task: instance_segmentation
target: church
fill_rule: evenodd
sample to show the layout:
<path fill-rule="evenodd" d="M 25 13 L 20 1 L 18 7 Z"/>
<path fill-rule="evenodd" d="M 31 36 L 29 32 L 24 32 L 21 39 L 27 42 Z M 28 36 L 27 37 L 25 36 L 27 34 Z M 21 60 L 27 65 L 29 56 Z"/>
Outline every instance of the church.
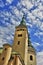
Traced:
<path fill-rule="evenodd" d="M 30 39 L 28 31 L 25 20 L 24 21 L 24 17 L 23 16 L 22 20 L 19 25 L 15 27 L 14 40 L 13 45 L 12 43 L 12 47 L 11 45 L 7 43 L 3 45 L 3 48 L 0 48 L 0 65 L 36 65 L 36 53 L 35 49 L 32 45 Z"/>

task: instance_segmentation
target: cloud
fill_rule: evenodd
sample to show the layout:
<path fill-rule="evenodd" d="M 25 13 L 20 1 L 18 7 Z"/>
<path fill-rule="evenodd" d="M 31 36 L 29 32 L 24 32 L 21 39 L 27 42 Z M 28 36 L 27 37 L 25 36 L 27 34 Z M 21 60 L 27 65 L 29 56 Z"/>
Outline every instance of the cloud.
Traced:
<path fill-rule="evenodd" d="M 31 28 L 32 28 L 32 24 L 26 23 L 27 26 Z"/>
<path fill-rule="evenodd" d="M 13 36 L 14 34 L 13 26 L 7 27 L 6 28 L 4 27 L 4 28 L 0 27 L 0 44 L 2 44 L 0 46 L 2 46 L 4 43 L 10 43 L 10 40 L 12 40 L 13 43 L 13 38 L 15 37 Z M 12 32 L 11 32 L 12 29 Z M 10 28 L 10 27 L 12 27 Z M 9 41 L 9 42 L 8 42 Z"/>
<path fill-rule="evenodd" d="M 20 22 L 24 13 L 25 13 L 26 16 L 26 20 L 25 21 L 26 21 L 26 24 L 28 28 L 28 31 L 32 35 L 31 32 L 33 33 L 33 36 L 37 36 L 38 38 L 37 38 L 39 40 L 40 37 L 40 41 L 42 41 L 43 42 L 43 5 L 42 5 L 42 2 L 40 2 L 40 0 L 37 0 L 37 1 L 36 0 L 22 0 L 20 2 L 18 2 L 17 6 L 12 6 L 13 5 L 9 6 L 10 11 L 7 10 L 7 11 L 6 10 L 0 11 L 0 47 L 2 47 L 2 46 L 4 43 L 9 43 L 9 44 L 12 44 L 14 39 L 14 33 L 15 33 L 15 26 L 19 25 Z M 41 50 L 42 52 L 37 52 L 37 65 L 43 65 L 43 51 L 42 50 L 43 49 L 43 44 L 42 43 L 41 44 L 39 42 L 35 41 L 32 40 L 32 43 L 35 48 L 38 51 Z M 7 5 L 10 4 L 13 2 L 13 0 L 6 0 Z M 36 8 L 33 8 L 34 6 L 38 6 Z M 32 39 L 35 37 L 32 37 Z M 1 24 L 3 24 L 1 25 Z M 42 1 L 42 0 L 41 1 Z M 3 4 L 4 4 L 4 3 Z M 34 32 L 34 33 L 33 32 Z M 42 37 L 41 37 L 42 36 Z"/>
<path fill-rule="evenodd" d="M 20 3 L 17 4 L 17 9 L 20 9 L 20 11 L 27 14 L 28 20 L 30 19 L 31 20 L 30 22 L 32 25 L 36 25 L 40 30 L 43 30 L 43 26 L 42 25 L 43 25 L 43 23 L 41 21 L 43 19 L 43 11 L 42 10 L 43 10 L 43 8 L 42 8 L 43 6 L 42 6 L 42 2 L 40 2 L 40 0 L 37 1 L 34 0 L 34 1 L 31 2 L 30 0 L 25 1 L 23 0 L 23 1 L 21 1 Z M 37 8 L 34 10 L 33 6 L 36 6 L 35 4 L 37 3 Z M 27 7 L 28 6 L 28 3 L 32 3 L 30 4 L 30 7 Z M 29 11 L 30 9 L 33 8 L 33 10 L 31 12 Z M 27 2 L 25 3 L 25 2 Z M 35 2 L 33 3 L 33 2 Z M 27 3 L 27 5 L 26 4 Z M 36 3 L 34 4 L 34 3 Z M 32 7 L 30 8 L 30 7 Z M 28 3 L 27 3 L 28 2 Z M 32 5 L 32 6 L 31 5 Z M 40 13 L 40 14 L 39 14 Z"/>
<path fill-rule="evenodd" d="M 38 32 L 34 33 L 34 35 L 38 36 L 43 35 L 43 32 Z"/>
<path fill-rule="evenodd" d="M 2 0 L 0 0 L 0 7 L 4 7 L 4 4 Z"/>
<path fill-rule="evenodd" d="M 36 31 L 34 34 L 34 36 L 38 37 L 40 43 L 43 43 L 43 31 Z"/>
<path fill-rule="evenodd" d="M 28 9 L 29 9 L 34 5 L 28 0 L 22 0 L 21 3 L 21 5 L 27 8 Z M 30 5 L 30 6 L 29 7 L 29 5 Z"/>
<path fill-rule="evenodd" d="M 13 15 L 9 12 L 8 11 L 1 11 L 1 13 L 0 14 L 1 16 L 0 16 L 0 24 L 2 25 L 0 26 L 0 31 L 2 31 L 0 32 L 0 38 L 2 38 L 0 39 L 2 41 L 0 42 L 0 46 L 2 46 L 4 43 L 8 43 L 11 44 L 13 42 L 13 39 L 14 39 L 14 31 L 15 31 L 15 26 L 19 24 L 19 22 L 17 21 L 18 19 L 15 17 L 15 15 Z M 16 19 L 15 18 L 16 18 Z M 2 40 L 1 39 L 2 39 Z"/>
<path fill-rule="evenodd" d="M 43 32 L 43 21 L 40 27 L 40 28 Z"/>
<path fill-rule="evenodd" d="M 37 54 L 37 65 L 43 65 L 43 51 L 39 52 Z"/>
<path fill-rule="evenodd" d="M 6 5 L 11 4 L 13 1 L 14 0 L 6 0 Z"/>
<path fill-rule="evenodd" d="M 32 44 L 36 50 L 37 51 L 38 51 L 41 49 L 37 48 L 41 46 L 39 42 L 33 42 Z"/>

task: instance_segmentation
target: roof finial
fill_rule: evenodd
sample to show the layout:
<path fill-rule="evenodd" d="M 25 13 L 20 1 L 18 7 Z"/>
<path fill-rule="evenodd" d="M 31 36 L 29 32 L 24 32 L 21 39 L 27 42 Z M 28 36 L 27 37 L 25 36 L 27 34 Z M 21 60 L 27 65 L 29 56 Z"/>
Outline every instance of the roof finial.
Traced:
<path fill-rule="evenodd" d="M 21 23 L 22 24 L 26 25 L 25 21 L 24 18 L 25 20 L 25 15 L 23 15 Z"/>
<path fill-rule="evenodd" d="M 25 18 L 25 15 L 22 16 Z"/>
<path fill-rule="evenodd" d="M 25 19 L 25 15 L 24 13 L 22 19 Z"/>

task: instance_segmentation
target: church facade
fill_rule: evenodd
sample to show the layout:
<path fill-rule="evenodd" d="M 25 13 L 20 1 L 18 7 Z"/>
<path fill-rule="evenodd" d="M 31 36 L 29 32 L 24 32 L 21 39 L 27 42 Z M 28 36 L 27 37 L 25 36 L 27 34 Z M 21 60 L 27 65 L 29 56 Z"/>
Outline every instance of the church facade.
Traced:
<path fill-rule="evenodd" d="M 26 24 L 24 20 L 24 18 L 23 16 L 21 23 L 17 26 L 16 27 L 14 37 L 14 41 L 12 46 L 8 44 L 4 44 L 3 47 L 4 48 L 0 48 L 0 65 L 36 65 L 36 53 L 35 49 L 32 45 L 29 39 L 29 35 Z"/>

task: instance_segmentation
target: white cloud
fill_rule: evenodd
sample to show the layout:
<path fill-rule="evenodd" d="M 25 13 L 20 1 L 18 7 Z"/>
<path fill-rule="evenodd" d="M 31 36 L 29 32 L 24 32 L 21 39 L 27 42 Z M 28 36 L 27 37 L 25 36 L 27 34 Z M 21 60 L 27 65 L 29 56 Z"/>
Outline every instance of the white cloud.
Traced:
<path fill-rule="evenodd" d="M 21 0 L 21 5 L 25 6 L 28 10 L 29 9 L 34 5 L 32 3 L 27 0 L 23 0 L 22 2 Z"/>
<path fill-rule="evenodd" d="M 6 0 L 7 3 L 5 4 L 9 3 L 7 4 L 10 4 L 14 1 L 12 0 Z"/>
<path fill-rule="evenodd" d="M 5 11 L 0 13 L 2 15 L 0 17 L 3 17 L 1 24 L 2 22 L 5 26 L 6 24 L 6 27 L 0 26 L 0 46 L 1 46 L 5 43 L 10 43 L 10 40 L 13 40 L 14 36 L 12 35 L 14 35 L 15 27 L 16 26 L 19 22 L 17 24 L 17 20 L 16 22 L 14 18 L 14 16 L 9 12 Z M 6 20 L 9 21 L 9 22 L 6 22 Z M 15 21 L 16 23 L 16 24 L 15 26 Z M 10 21 L 9 20 L 10 17 Z M 11 23 L 12 23 L 12 24 L 11 25 Z"/>
<path fill-rule="evenodd" d="M 36 47 L 41 45 L 37 42 L 33 42 L 32 45 L 36 48 L 38 48 Z"/>
<path fill-rule="evenodd" d="M 34 35 L 39 36 L 43 36 L 43 32 L 38 32 L 34 33 Z"/>
<path fill-rule="evenodd" d="M 17 7 L 14 6 L 8 8 L 11 8 L 11 12 L 8 12 L 8 11 L 3 11 L 3 12 L 0 12 L 0 16 L 4 18 L 2 21 L 3 23 L 7 25 L 7 27 L 2 27 L 2 26 L 0 26 L 0 46 L 2 46 L 4 43 L 10 43 L 8 41 L 13 40 L 14 37 L 13 35 L 14 35 L 14 32 L 15 32 L 15 27 L 17 25 L 20 23 L 23 13 L 26 13 L 27 15 L 26 17 L 28 19 L 28 21 L 26 21 L 26 24 L 32 28 L 32 26 L 36 25 L 37 28 L 40 29 L 41 31 L 43 31 L 43 22 L 40 21 L 43 19 L 43 13 L 42 10 L 43 10 L 43 6 L 42 6 L 42 3 L 39 3 L 40 0 L 38 0 L 37 2 L 35 2 L 35 0 L 21 0 L 21 2 L 18 3 L 17 5 Z M 43 51 L 42 52 L 39 52 L 37 53 L 37 65 L 43 65 Z M 43 32 L 41 32 L 38 30 L 38 31 L 35 31 L 34 35 L 35 35 L 39 37 L 41 35 L 43 36 Z M 37 46 L 40 46 L 40 43 L 36 42 L 33 43 L 33 46 L 38 50 L 39 50 L 39 48 L 37 48 Z M 29 11 L 32 7 L 38 5 L 36 9 L 32 10 L 31 14 L 30 11 Z M 7 4 L 11 4 L 13 2 L 13 0 L 6 0 Z M 9 22 L 6 22 L 6 19 L 8 21 L 10 17 L 10 23 Z M 30 34 L 30 31 L 28 27 L 28 30 Z M 34 3 L 37 3 L 37 4 L 34 4 Z M 22 6 L 24 6 L 23 8 Z M 31 2 L 31 1 L 33 1 Z M 11 12 L 13 12 L 11 13 Z M 14 14 L 12 15 L 12 14 Z M 11 23 L 13 23 L 11 24 Z M 19 10 L 20 9 L 20 10 Z M 38 38 L 39 39 L 39 38 Z M 41 40 L 42 40 L 42 39 Z"/>
<path fill-rule="evenodd" d="M 41 44 L 38 42 L 33 42 L 32 44 L 37 52 L 41 50 L 42 49 L 39 49 L 42 44 Z"/>
<path fill-rule="evenodd" d="M 41 44 L 37 43 L 35 44 L 38 46 Z"/>
<path fill-rule="evenodd" d="M 43 32 L 43 21 L 40 27 L 40 28 Z"/>
<path fill-rule="evenodd" d="M 32 24 L 26 23 L 26 25 L 32 28 Z"/>
<path fill-rule="evenodd" d="M 37 65 L 43 65 L 43 50 L 42 52 L 38 52 L 37 55 Z"/>
<path fill-rule="evenodd" d="M 40 0 L 36 1 L 35 0 L 32 0 L 32 2 L 30 0 L 27 0 L 27 1 L 26 0 L 25 1 L 23 0 L 23 1 L 21 0 L 21 2 L 17 4 L 17 7 L 19 7 L 17 9 L 19 8 L 21 12 L 27 13 L 28 20 L 32 20 L 30 22 L 32 25 L 36 25 L 36 27 L 38 27 L 38 29 L 43 30 L 43 23 L 41 21 L 43 19 L 43 11 L 42 12 L 43 8 L 42 7 L 43 7 L 42 5 L 42 2 L 39 3 Z M 33 8 L 33 6 L 36 6 L 36 5 L 35 5 L 37 3 L 37 8 L 33 10 L 32 11 L 30 14 L 29 9 Z M 29 3 L 32 3 L 29 5 L 29 7 L 27 7 Z M 22 7 L 22 5 L 26 7 Z M 32 2 L 34 2 L 33 4 Z M 33 5 L 31 6 L 31 5 Z M 39 13 L 41 13 L 39 14 Z M 27 2 L 28 2 L 28 3 Z M 27 4 L 26 3 L 27 3 Z M 34 3 L 35 3 L 35 4 Z M 29 21 L 28 22 L 29 22 Z"/>

